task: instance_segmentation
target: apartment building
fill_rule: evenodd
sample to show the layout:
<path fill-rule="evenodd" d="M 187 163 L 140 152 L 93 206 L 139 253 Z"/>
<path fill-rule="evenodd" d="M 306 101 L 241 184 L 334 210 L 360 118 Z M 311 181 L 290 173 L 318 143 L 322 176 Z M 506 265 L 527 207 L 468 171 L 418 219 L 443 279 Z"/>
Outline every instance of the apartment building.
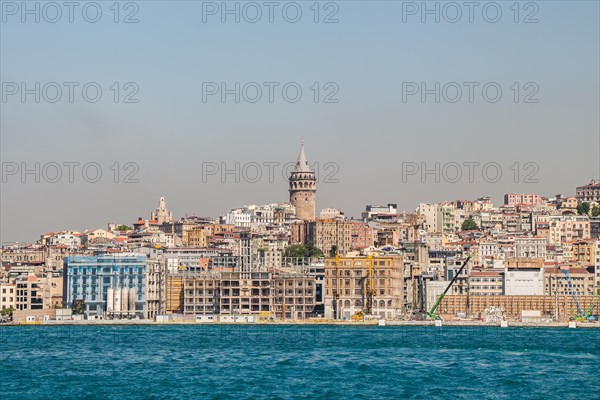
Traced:
<path fill-rule="evenodd" d="M 591 235 L 590 222 L 587 216 L 563 215 L 559 216 L 549 216 L 549 243 L 556 244 L 573 241 L 590 239 Z"/>
<path fill-rule="evenodd" d="M 579 202 L 600 202 L 600 180 L 592 180 L 589 184 L 581 186 L 576 188 L 576 197 Z"/>
<path fill-rule="evenodd" d="M 159 259 L 147 259 L 147 279 L 146 290 L 147 312 L 147 318 L 152 319 L 158 315 L 166 313 L 166 304 L 167 300 L 166 295 L 166 285 L 167 272 L 166 259 L 162 257 Z"/>
<path fill-rule="evenodd" d="M 571 286 L 572 286 L 574 293 L 578 296 L 590 296 L 594 294 L 594 274 L 589 272 L 583 268 L 568 268 L 568 278 L 561 268 L 549 268 L 544 271 L 545 289 L 545 294 L 549 296 L 571 296 Z M 571 282 L 570 286 L 569 283 L 569 278 Z"/>
<path fill-rule="evenodd" d="M 16 284 L 12 283 L 8 283 L 0 282 L 0 310 L 9 308 L 16 309 Z"/>
<path fill-rule="evenodd" d="M 518 205 L 532 205 L 539 204 L 543 201 L 540 195 L 534 194 L 518 194 L 513 193 L 509 194 L 505 194 L 504 199 L 504 204 L 509 206 Z"/>
<path fill-rule="evenodd" d="M 598 249 L 600 245 L 600 241 L 592 239 L 590 240 L 586 240 L 578 241 L 571 243 L 573 257 L 582 267 L 593 266 L 596 264 L 596 254 L 598 253 Z"/>
<path fill-rule="evenodd" d="M 490 271 L 472 270 L 468 278 L 468 287 L 469 295 L 479 296 L 504 295 L 504 272 L 496 271 Z"/>
<path fill-rule="evenodd" d="M 16 288 L 15 309 L 20 311 L 25 310 L 42 310 L 44 306 L 43 286 L 42 282 L 38 280 L 38 277 L 32 274 L 25 276 L 20 276 L 15 281 Z"/>
<path fill-rule="evenodd" d="M 209 242 L 210 237 L 214 236 L 214 225 L 210 224 L 205 225 L 201 225 L 195 226 L 183 232 L 183 246 L 196 247 L 207 247 Z"/>

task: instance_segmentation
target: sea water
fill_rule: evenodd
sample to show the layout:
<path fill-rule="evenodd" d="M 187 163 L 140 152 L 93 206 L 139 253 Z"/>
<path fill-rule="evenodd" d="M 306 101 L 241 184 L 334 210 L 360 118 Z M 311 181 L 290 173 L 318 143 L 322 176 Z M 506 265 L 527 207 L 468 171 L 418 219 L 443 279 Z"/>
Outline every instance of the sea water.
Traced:
<path fill-rule="evenodd" d="M 143 326 L 0 326 L 0 400 L 23 399 L 404 399 L 461 399 L 600 399 L 600 329 L 460 327 L 340 326 L 308 325 L 150 325 Z"/>

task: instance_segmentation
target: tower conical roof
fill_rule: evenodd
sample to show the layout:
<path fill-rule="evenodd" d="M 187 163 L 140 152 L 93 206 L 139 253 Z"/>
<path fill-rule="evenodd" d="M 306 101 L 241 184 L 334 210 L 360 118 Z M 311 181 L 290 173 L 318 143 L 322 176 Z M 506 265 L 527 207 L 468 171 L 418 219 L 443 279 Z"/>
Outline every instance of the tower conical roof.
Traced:
<path fill-rule="evenodd" d="M 305 153 L 304 148 L 304 141 L 302 140 L 301 148 L 299 156 L 295 167 L 294 172 L 312 172 L 308 164 Z"/>

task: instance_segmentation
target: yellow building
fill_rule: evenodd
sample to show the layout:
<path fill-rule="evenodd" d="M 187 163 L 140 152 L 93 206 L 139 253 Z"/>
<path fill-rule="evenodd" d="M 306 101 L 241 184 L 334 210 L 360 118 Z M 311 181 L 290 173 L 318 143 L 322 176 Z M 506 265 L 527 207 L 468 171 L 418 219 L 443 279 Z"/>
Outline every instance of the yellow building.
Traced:
<path fill-rule="evenodd" d="M 183 236 L 183 245 L 191 247 L 208 247 L 208 239 L 214 235 L 214 226 L 211 224 L 205 225 L 196 226 L 188 230 L 184 231 Z"/>
<path fill-rule="evenodd" d="M 586 241 L 579 241 L 571 243 L 574 260 L 584 267 L 591 266 L 595 264 L 595 257 L 596 251 L 598 247 L 598 240 L 588 240 Z"/>

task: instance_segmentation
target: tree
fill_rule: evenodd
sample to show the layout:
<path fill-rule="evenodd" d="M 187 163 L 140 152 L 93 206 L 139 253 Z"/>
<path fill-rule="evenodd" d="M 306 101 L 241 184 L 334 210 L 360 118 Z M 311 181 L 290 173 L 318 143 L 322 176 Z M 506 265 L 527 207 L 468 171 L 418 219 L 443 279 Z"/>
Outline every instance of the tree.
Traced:
<path fill-rule="evenodd" d="M 323 257 L 322 251 L 314 246 L 313 244 L 309 242 L 305 245 L 301 244 L 291 245 L 285 248 L 284 257 L 297 258 L 322 257 Z"/>
<path fill-rule="evenodd" d="M 596 205 L 597 206 L 592 207 L 591 211 L 591 215 L 594 217 L 600 216 L 600 206 Z"/>
<path fill-rule="evenodd" d="M 132 230 L 132 228 L 128 226 L 121 224 L 123 225 L 119 225 L 116 229 L 121 232 L 128 231 Z"/>
<path fill-rule="evenodd" d="M 306 248 L 308 253 L 308 257 L 318 257 L 316 258 L 322 257 L 324 256 L 323 252 L 318 248 L 314 246 L 315 245 L 311 242 L 309 242 L 306 244 Z"/>
<path fill-rule="evenodd" d="M 85 304 L 83 300 L 76 300 L 73 302 L 72 309 L 74 314 L 79 315 L 83 315 L 85 310 Z"/>
<path fill-rule="evenodd" d="M 4 319 L 12 320 L 12 315 L 14 311 L 14 308 L 11 306 L 7 308 L 2 308 L 4 309 L 0 310 L 0 317 L 1 315 L 3 320 Z"/>
<path fill-rule="evenodd" d="M 294 258 L 298 258 L 300 257 L 302 258 L 307 257 L 308 252 L 305 246 L 301 244 L 298 244 L 294 245 L 287 246 L 284 252 L 284 257 Z"/>
<path fill-rule="evenodd" d="M 331 257 L 335 257 L 337 255 L 338 251 L 338 247 L 337 245 L 333 245 L 330 250 L 330 252 L 329 256 Z"/>
<path fill-rule="evenodd" d="M 467 230 L 475 230 L 479 229 L 476 223 L 472 218 L 467 218 L 463 223 L 461 228 L 466 231 Z"/>
<path fill-rule="evenodd" d="M 590 211 L 590 204 L 587 202 L 582 202 L 577 206 L 577 210 L 579 215 L 588 215 Z"/>

